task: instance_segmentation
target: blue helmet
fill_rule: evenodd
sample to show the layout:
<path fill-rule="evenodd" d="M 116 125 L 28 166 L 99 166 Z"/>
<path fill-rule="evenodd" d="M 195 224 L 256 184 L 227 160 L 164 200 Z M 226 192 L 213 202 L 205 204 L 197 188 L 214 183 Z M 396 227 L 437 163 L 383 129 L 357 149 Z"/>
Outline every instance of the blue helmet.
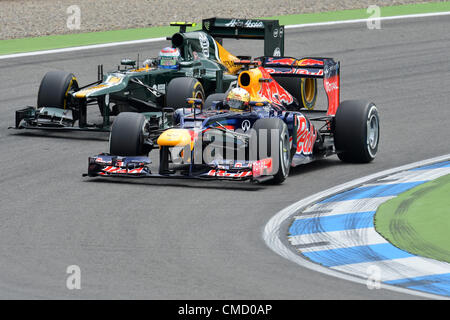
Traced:
<path fill-rule="evenodd" d="M 167 69 L 178 69 L 179 67 L 179 62 L 181 58 L 180 52 L 179 52 L 178 48 L 166 47 L 160 51 L 158 59 L 158 64 L 160 68 Z"/>

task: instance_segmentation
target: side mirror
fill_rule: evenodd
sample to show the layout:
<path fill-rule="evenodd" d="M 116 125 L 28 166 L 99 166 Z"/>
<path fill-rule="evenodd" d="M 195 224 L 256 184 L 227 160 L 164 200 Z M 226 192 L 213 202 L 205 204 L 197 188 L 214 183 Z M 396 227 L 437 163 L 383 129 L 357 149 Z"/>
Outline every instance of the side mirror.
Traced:
<path fill-rule="evenodd" d="M 203 100 L 201 99 L 189 98 L 185 100 L 187 101 L 187 103 L 191 105 L 193 110 L 194 116 L 194 120 L 196 117 L 196 113 L 197 115 L 196 108 L 198 108 L 201 110 L 199 111 L 202 112 L 203 102 Z"/>
<path fill-rule="evenodd" d="M 191 104 L 189 105 L 197 107 L 200 106 L 200 108 L 203 104 L 203 100 L 201 99 L 191 98 L 187 98 L 186 100 L 188 104 Z"/>

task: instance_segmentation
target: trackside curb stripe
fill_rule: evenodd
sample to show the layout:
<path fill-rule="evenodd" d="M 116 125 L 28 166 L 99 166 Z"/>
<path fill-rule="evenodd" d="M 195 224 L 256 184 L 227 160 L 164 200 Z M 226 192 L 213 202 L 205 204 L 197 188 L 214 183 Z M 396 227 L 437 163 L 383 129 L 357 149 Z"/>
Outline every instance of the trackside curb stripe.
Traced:
<path fill-rule="evenodd" d="M 304 219 L 296 219 L 291 226 L 289 230 L 290 235 L 292 236 L 311 233 L 324 232 L 341 231 L 351 229 L 356 229 L 373 227 L 373 218 L 375 211 L 370 212 L 363 212 L 343 214 L 331 216 L 319 217 Z"/>
<path fill-rule="evenodd" d="M 349 234 L 348 230 L 327 232 L 328 239 L 324 241 L 322 233 L 314 233 L 298 235 L 289 237 L 290 244 L 296 247 L 300 252 L 308 252 L 326 250 L 330 250 L 340 248 L 347 248 L 349 236 L 351 236 L 354 246 L 365 246 L 384 243 L 389 243 L 381 235 L 377 233 L 373 227 L 367 228 L 353 229 L 350 235 Z"/>
<path fill-rule="evenodd" d="M 324 200 L 320 203 L 335 202 L 349 200 L 370 198 L 379 197 L 383 197 L 394 196 L 404 192 L 417 186 L 427 181 L 419 181 L 417 182 L 412 182 L 396 184 L 387 184 L 372 186 L 365 186 L 353 189 L 331 197 Z"/>
<path fill-rule="evenodd" d="M 290 245 L 288 241 L 281 240 L 286 238 L 286 234 L 281 231 L 282 226 L 290 219 L 312 205 L 321 201 L 326 198 L 352 189 L 367 183 L 381 179 L 400 172 L 441 162 L 450 160 L 450 154 L 412 163 L 383 171 L 353 180 L 348 182 L 328 189 L 312 195 L 296 202 L 277 213 L 266 224 L 263 231 L 263 238 L 267 246 L 276 253 L 289 260 L 290 260 L 303 267 L 332 276 L 364 285 L 367 285 L 368 274 L 365 274 L 348 272 L 347 270 L 362 270 L 354 268 L 365 264 L 352 264 L 328 268 L 313 262 L 298 254 L 296 247 Z M 402 287 L 394 286 L 388 283 L 381 282 L 379 287 L 393 291 L 435 299 L 446 299 L 442 296 L 432 293 L 417 291 Z M 416 260 L 416 257 L 373 262 L 369 262 L 370 265 L 389 265 L 401 260 Z M 442 265 L 435 261 L 427 262 L 429 260 L 419 259 L 432 265 Z M 448 265 L 444 263 L 440 270 L 446 270 Z M 392 267 L 386 270 L 393 272 Z M 449 272 L 436 272 L 437 273 L 444 274 Z M 426 267 L 425 270 L 431 270 L 431 268 Z M 403 272 L 406 276 L 409 272 Z"/>
<path fill-rule="evenodd" d="M 382 197 L 367 199 L 345 200 L 338 203 L 328 202 L 320 202 L 313 205 L 309 207 L 304 211 L 301 212 L 301 214 L 295 216 L 295 219 L 302 219 L 314 217 L 322 217 L 348 213 L 367 212 L 372 211 L 376 211 L 379 205 L 384 202 L 393 198 L 395 196 L 390 196 L 388 197 Z"/>
<path fill-rule="evenodd" d="M 357 245 L 361 240 L 356 237 L 365 235 L 363 234 L 352 234 L 355 230 L 372 228 L 376 232 L 373 220 L 376 210 L 371 212 L 363 212 L 359 208 L 360 212 L 344 213 L 338 215 L 300 219 L 295 219 L 291 225 L 289 231 L 292 236 L 304 235 L 310 233 L 316 234 L 314 242 L 319 249 L 311 251 L 301 249 L 307 247 L 307 243 L 301 243 L 299 238 L 296 239 L 297 247 L 300 253 L 314 262 L 330 268 L 340 266 L 350 266 L 354 264 L 372 263 L 372 269 L 378 261 L 383 263 L 377 267 L 380 273 L 385 271 L 390 264 L 388 261 L 414 257 L 416 256 L 398 248 L 387 242 L 368 245 Z M 399 194 L 426 182 L 430 181 L 430 179 L 419 181 L 410 182 L 406 179 L 403 183 L 392 183 L 392 176 L 387 176 L 387 184 L 364 185 L 323 200 L 320 204 L 325 203 L 340 207 L 341 198 L 345 203 L 349 199 L 356 199 L 375 198 L 381 195 L 385 197 Z M 441 282 L 445 283 L 445 279 L 440 280 L 439 276 L 434 276 L 434 282 L 428 284 L 420 290 L 432 293 L 440 292 L 444 295 L 450 296 L 450 291 L 443 291 Z M 432 172 L 433 176 L 446 175 L 445 167 L 449 164 L 445 162 L 426 166 L 424 170 L 428 173 Z M 324 248 L 320 251 L 320 244 L 332 243 L 337 240 L 332 237 L 335 231 L 347 232 L 339 240 L 340 245 L 333 248 Z M 408 176 L 414 180 L 417 176 L 408 173 L 420 171 L 421 167 L 397 174 L 397 179 L 403 179 Z M 405 269 L 416 269 L 417 264 L 405 264 L 402 269 L 397 275 L 397 280 L 405 277 Z M 416 273 L 420 276 L 430 276 L 432 272 L 428 270 L 422 270 L 422 273 Z M 450 264 L 443 263 L 446 271 L 450 271 Z M 419 173 L 422 179 L 427 177 Z M 404 283 L 402 287 L 408 287 Z M 416 283 L 412 282 L 411 287 Z"/>
<path fill-rule="evenodd" d="M 446 162 L 439 163 L 427 166 L 417 168 L 410 170 L 413 171 L 417 171 L 433 169 L 440 168 L 445 168 L 450 167 L 450 161 L 446 161 Z"/>
<path fill-rule="evenodd" d="M 427 291 L 435 294 L 446 295 L 450 290 L 450 273 L 446 273 L 448 274 L 434 275 L 403 279 L 399 280 L 387 281 L 386 283 L 407 288 L 423 291 Z"/>
<path fill-rule="evenodd" d="M 386 260 L 374 261 L 336 266 L 330 268 L 334 270 L 351 274 L 366 275 L 369 268 L 378 267 L 380 271 L 379 275 L 382 282 L 387 283 L 391 281 L 397 281 L 419 277 L 435 275 L 447 274 L 449 271 L 447 263 L 425 258 L 414 256 L 405 258 Z M 415 265 L 414 269 L 410 268 L 411 265 Z"/>
<path fill-rule="evenodd" d="M 378 244 L 366 246 L 357 246 L 337 249 L 311 252 L 304 252 L 303 255 L 304 255 L 313 261 L 321 264 L 327 267 L 374 261 L 389 260 L 402 258 L 413 257 L 413 255 L 399 249 L 388 243 L 383 244 Z"/>

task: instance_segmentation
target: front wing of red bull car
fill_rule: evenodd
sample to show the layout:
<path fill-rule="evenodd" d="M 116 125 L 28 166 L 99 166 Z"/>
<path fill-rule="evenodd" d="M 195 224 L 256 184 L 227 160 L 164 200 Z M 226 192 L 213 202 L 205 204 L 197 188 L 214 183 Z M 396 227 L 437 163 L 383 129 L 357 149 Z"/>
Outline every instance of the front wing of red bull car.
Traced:
<path fill-rule="evenodd" d="M 264 119 L 262 113 L 269 113 L 266 103 L 255 103 L 255 110 L 251 112 L 231 112 L 227 110 L 203 110 L 202 100 L 194 100 L 192 108 L 177 109 L 175 116 L 176 126 L 165 131 L 155 139 L 150 137 L 147 121 L 143 115 L 135 113 L 121 113 L 117 118 L 111 130 L 109 153 L 90 157 L 87 176 L 118 177 L 188 178 L 206 179 L 267 181 L 278 177 L 284 180 L 289 169 L 290 145 L 288 130 L 284 122 L 278 118 Z M 154 149 L 159 149 L 159 166 L 154 169 L 148 153 Z M 257 141 L 267 141 L 259 146 Z M 268 150 L 272 143 L 274 150 Z"/>

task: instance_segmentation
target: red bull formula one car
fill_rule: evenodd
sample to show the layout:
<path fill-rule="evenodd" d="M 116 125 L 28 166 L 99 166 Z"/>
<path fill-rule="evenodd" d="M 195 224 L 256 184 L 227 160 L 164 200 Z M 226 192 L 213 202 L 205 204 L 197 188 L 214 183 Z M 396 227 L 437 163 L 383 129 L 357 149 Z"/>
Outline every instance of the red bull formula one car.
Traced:
<path fill-rule="evenodd" d="M 233 65 L 239 66 L 236 86 L 247 91 L 249 96 L 247 108 L 238 110 L 231 107 L 227 100 L 230 92 L 210 94 L 205 101 L 193 98 L 187 99 L 187 107 L 163 111 L 161 123 L 170 124 L 163 127 L 145 117 L 142 113 L 125 112 L 118 115 L 112 127 L 109 144 L 110 152 L 90 157 L 87 176 L 120 177 L 224 179 L 279 183 L 283 182 L 289 174 L 290 167 L 306 163 L 335 154 L 343 161 L 363 163 L 372 161 L 376 156 L 379 140 L 379 122 L 378 110 L 373 102 L 354 100 L 340 102 L 340 64 L 331 58 L 316 57 L 296 58 L 270 55 L 252 59 L 233 59 Z M 316 111 L 317 79 L 322 80 L 328 103 L 325 109 Z M 148 154 L 154 148 L 159 149 L 159 168 L 153 172 Z M 251 24 L 242 21 L 228 28 L 248 28 Z"/>

